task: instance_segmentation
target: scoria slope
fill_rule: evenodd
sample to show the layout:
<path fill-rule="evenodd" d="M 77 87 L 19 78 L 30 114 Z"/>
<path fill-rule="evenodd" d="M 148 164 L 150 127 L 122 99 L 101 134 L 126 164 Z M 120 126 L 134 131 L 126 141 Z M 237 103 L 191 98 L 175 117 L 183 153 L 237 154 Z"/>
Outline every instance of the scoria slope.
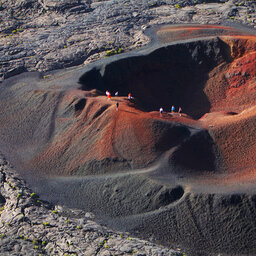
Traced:
<path fill-rule="evenodd" d="M 0 93 L 0 133 L 1 149 L 16 166 L 40 195 L 54 203 L 59 203 L 92 211 L 102 220 L 114 227 L 132 232 L 141 237 L 152 239 L 168 246 L 179 245 L 189 250 L 192 255 L 213 255 L 219 252 L 244 255 L 255 254 L 255 223 L 253 218 L 255 210 L 255 196 L 253 190 L 255 175 L 255 99 L 256 95 L 255 66 L 256 41 L 253 34 L 240 33 L 240 29 L 217 26 L 192 26 L 178 26 L 165 27 L 164 33 L 156 29 L 155 43 L 136 52 L 104 59 L 85 68 L 81 67 L 43 74 L 37 73 L 26 73 L 3 81 Z M 113 96 L 110 101 L 104 94 L 107 89 L 113 94 L 119 91 L 119 96 Z M 182 113 L 170 113 L 171 105 L 182 108 Z M 158 113 L 160 106 L 164 108 L 163 114 Z M 131 91 L 133 99 L 126 98 Z M 118 101 L 119 105 L 118 112 L 115 105 Z"/>

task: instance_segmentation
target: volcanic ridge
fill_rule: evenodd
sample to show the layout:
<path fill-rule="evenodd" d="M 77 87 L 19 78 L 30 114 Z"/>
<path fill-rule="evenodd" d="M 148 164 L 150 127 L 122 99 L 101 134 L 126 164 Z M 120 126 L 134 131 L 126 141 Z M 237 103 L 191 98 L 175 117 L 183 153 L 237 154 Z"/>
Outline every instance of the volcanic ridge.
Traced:
<path fill-rule="evenodd" d="M 255 153 L 256 149 L 256 35 L 242 31 L 238 28 L 212 25 L 178 25 L 155 28 L 152 44 L 137 51 L 107 58 L 84 67 L 73 68 L 42 74 L 37 72 L 24 74 L 4 80 L 0 93 L 0 133 L 1 149 L 42 197 L 54 203 L 60 203 L 94 212 L 99 219 L 118 229 L 123 229 L 144 238 L 150 238 L 168 246 L 175 244 L 185 248 L 195 255 L 202 255 L 207 250 L 210 256 L 217 252 L 244 255 L 255 255 L 256 251 L 254 215 L 256 211 L 256 198 L 253 191 L 256 175 Z M 108 89 L 113 97 L 108 100 L 105 94 Z M 132 93 L 132 98 L 128 99 L 127 94 Z M 171 112 L 172 104 L 177 110 Z M 159 114 L 160 106 L 165 110 Z M 117 111 L 116 102 L 120 105 Z M 113 96 L 116 91 L 119 96 Z M 176 112 L 181 107 L 181 113 Z"/>

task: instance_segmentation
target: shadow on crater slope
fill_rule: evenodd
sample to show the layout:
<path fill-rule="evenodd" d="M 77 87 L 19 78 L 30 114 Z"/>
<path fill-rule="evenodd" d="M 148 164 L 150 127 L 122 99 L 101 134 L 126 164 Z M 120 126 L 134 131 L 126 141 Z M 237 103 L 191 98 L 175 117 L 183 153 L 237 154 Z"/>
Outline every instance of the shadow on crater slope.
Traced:
<path fill-rule="evenodd" d="M 159 48 L 146 55 L 142 56 L 130 57 L 115 61 L 106 65 L 95 67 L 90 71 L 85 73 L 80 79 L 82 85 L 81 89 L 86 90 L 96 88 L 102 91 L 108 89 L 112 91 L 118 91 L 122 95 L 127 95 L 130 91 L 136 99 L 136 105 L 147 111 L 158 110 L 160 106 L 169 111 L 172 105 L 181 106 L 186 109 L 186 113 L 194 118 L 198 118 L 209 111 L 211 105 L 206 94 L 204 93 L 204 89 L 206 82 L 209 78 L 208 73 L 215 67 L 222 63 L 226 63 L 231 61 L 230 46 L 219 39 L 212 39 L 186 43 L 181 43 Z"/>

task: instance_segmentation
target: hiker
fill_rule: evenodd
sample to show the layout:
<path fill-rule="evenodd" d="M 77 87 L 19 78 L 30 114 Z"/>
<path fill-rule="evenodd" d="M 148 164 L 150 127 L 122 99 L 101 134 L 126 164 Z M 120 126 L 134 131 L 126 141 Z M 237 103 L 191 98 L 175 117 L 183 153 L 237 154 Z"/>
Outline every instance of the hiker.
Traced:
<path fill-rule="evenodd" d="M 178 110 L 179 116 L 183 116 L 181 114 L 182 108 L 180 106 Z"/>
<path fill-rule="evenodd" d="M 118 96 L 118 92 L 119 91 L 115 92 L 115 96 Z"/>
<path fill-rule="evenodd" d="M 175 110 L 175 109 L 174 105 L 172 105 L 171 110 L 172 114 Z"/>
<path fill-rule="evenodd" d="M 159 111 L 160 113 L 160 117 L 162 117 L 163 110 L 162 106 Z"/>
<path fill-rule="evenodd" d="M 109 92 L 107 96 L 108 100 L 111 100 L 111 94 Z"/>
<path fill-rule="evenodd" d="M 106 94 L 107 98 L 110 94 L 110 93 L 107 89 Z"/>
<path fill-rule="evenodd" d="M 117 102 L 116 105 L 116 111 L 118 111 L 119 106 L 119 102 Z"/>
<path fill-rule="evenodd" d="M 132 99 L 131 92 L 130 94 L 129 92 L 128 97 L 129 100 Z"/>

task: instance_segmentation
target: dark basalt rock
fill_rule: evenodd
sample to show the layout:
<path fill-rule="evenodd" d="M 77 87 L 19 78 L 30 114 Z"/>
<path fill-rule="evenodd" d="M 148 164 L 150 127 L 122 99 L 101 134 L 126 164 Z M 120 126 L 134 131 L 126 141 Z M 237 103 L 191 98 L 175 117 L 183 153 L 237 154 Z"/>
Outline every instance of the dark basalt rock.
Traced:
<path fill-rule="evenodd" d="M 5 204 L 6 200 L 2 195 L 1 193 L 0 196 L 0 206 L 3 206 Z"/>
<path fill-rule="evenodd" d="M 68 11 L 72 13 L 77 13 L 87 12 L 91 10 L 90 6 L 89 8 L 89 3 L 83 2 L 85 1 L 75 0 L 60 0 L 62 1 L 54 0 L 46 0 L 42 1 L 42 4 L 45 9 L 60 12 L 64 12 Z"/>

